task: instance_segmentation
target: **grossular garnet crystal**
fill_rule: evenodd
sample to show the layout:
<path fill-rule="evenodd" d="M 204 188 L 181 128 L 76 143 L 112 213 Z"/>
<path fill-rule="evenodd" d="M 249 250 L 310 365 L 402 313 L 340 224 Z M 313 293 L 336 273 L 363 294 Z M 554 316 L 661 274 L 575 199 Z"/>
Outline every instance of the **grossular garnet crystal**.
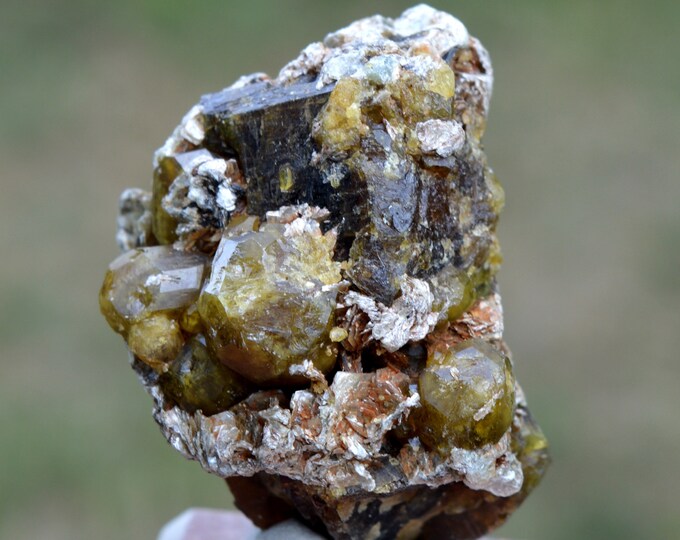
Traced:
<path fill-rule="evenodd" d="M 505 195 L 481 148 L 493 79 L 488 53 L 456 18 L 420 4 L 394 19 L 377 16 L 361 20 L 308 46 L 273 79 L 263 74 L 248 75 L 220 92 L 203 96 L 155 155 L 153 192 L 128 188 L 121 197 L 117 239 L 124 253 L 110 265 L 100 295 L 100 307 L 111 327 L 128 341 L 133 367 L 153 397 L 155 418 L 173 448 L 229 482 L 238 506 L 262 528 L 291 516 L 336 539 L 474 539 L 501 524 L 538 483 L 548 465 L 547 442 L 528 410 L 503 338 L 503 315 L 495 276 L 502 260 L 495 231 Z"/>

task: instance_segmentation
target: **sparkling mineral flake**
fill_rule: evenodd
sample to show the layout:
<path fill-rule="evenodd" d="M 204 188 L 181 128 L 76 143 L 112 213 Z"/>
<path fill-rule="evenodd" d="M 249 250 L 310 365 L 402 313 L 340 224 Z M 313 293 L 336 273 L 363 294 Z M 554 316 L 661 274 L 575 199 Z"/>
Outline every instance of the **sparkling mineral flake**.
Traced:
<path fill-rule="evenodd" d="M 501 524 L 539 482 L 549 462 L 546 440 L 529 413 L 503 334 L 503 311 L 495 278 L 502 260 L 495 228 L 505 198 L 481 145 L 487 118 L 494 74 L 487 51 L 454 16 L 420 4 L 393 20 L 379 15 L 360 20 L 309 45 L 273 79 L 262 73 L 244 76 L 225 90 L 203 96 L 155 154 L 152 192 L 130 188 L 121 195 L 117 239 L 123 253 L 111 263 L 100 293 L 101 310 L 111 327 L 127 341 L 134 370 L 154 400 L 154 417 L 171 446 L 212 473 L 227 479 L 239 507 L 262 528 L 293 516 L 336 539 L 450 539 L 479 537 Z"/>

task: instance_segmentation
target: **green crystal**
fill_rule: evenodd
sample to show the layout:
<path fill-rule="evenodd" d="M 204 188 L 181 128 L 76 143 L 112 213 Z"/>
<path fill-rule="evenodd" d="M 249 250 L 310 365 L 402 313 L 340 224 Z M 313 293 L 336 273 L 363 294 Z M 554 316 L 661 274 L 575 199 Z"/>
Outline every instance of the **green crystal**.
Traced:
<path fill-rule="evenodd" d="M 301 379 L 289 375 L 289 367 L 309 359 L 320 371 L 328 371 L 336 362 L 337 350 L 329 335 L 333 325 L 338 283 L 340 279 L 339 264 L 331 260 L 335 239 L 333 234 L 286 236 L 284 225 L 268 224 L 258 230 L 232 236 L 228 232 L 218 247 L 211 277 L 199 300 L 199 311 L 205 327 L 209 349 L 225 364 L 248 379 L 259 384 L 292 383 Z"/>
<path fill-rule="evenodd" d="M 497 442 L 510 426 L 513 418 L 515 398 L 513 373 L 509 359 L 488 343 L 480 340 L 468 340 L 442 352 L 436 351 L 429 356 L 426 367 L 419 377 L 418 386 L 423 411 L 421 416 L 420 437 L 429 445 L 447 453 L 454 445 L 463 448 L 472 449 Z"/>
<path fill-rule="evenodd" d="M 454 321 L 470 308 L 475 298 L 475 293 L 471 282 L 466 273 L 458 269 L 451 265 L 443 269 L 429 280 L 435 300 L 433 309 L 440 312 L 445 315 L 448 321 Z"/>
<path fill-rule="evenodd" d="M 172 361 L 179 353 L 184 343 L 184 339 L 178 323 L 170 314 L 159 312 L 150 315 L 132 324 L 127 335 L 127 343 L 130 350 L 135 356 L 150 366 L 160 371 L 164 371 L 166 364 Z"/>
<path fill-rule="evenodd" d="M 513 427 L 512 436 L 512 449 L 522 464 L 524 479 L 521 493 L 526 496 L 537 486 L 544 475 L 550 462 L 548 451 L 549 446 L 547 439 L 538 424 L 526 408 L 522 407 L 518 411 L 520 419 Z"/>
<path fill-rule="evenodd" d="M 184 342 L 179 322 L 185 312 L 197 300 L 206 272 L 207 257 L 198 253 L 189 253 L 173 249 L 169 246 L 155 246 L 128 251 L 112 262 L 106 275 L 99 296 L 100 308 L 110 326 L 127 340 L 131 351 L 147 364 L 160 369 L 168 362 L 172 361 L 179 352 Z"/>
<path fill-rule="evenodd" d="M 219 362 L 212 358 L 204 344 L 195 338 L 186 344 L 182 351 L 170 364 L 167 372 L 161 378 L 161 385 L 164 391 L 183 409 L 191 413 L 201 410 L 204 415 L 211 415 L 226 410 L 246 397 L 253 390 L 243 378 Z"/>

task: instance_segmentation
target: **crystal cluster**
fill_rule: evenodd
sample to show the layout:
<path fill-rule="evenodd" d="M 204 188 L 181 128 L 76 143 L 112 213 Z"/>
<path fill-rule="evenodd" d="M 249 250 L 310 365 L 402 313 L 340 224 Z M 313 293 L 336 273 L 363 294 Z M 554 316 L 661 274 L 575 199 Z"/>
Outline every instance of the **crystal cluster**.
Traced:
<path fill-rule="evenodd" d="M 240 508 L 262 528 L 292 516 L 336 539 L 475 538 L 501 524 L 537 484 L 548 465 L 547 442 L 529 414 L 503 335 L 502 309 L 495 278 L 501 259 L 495 230 L 505 197 L 481 147 L 494 75 L 484 47 L 452 16 L 420 4 L 395 19 L 376 16 L 360 20 L 308 46 L 273 79 L 264 74 L 247 75 L 218 93 L 206 95 L 193 107 L 155 155 L 152 193 L 130 188 L 121 197 L 117 239 L 124 253 L 109 266 L 100 295 L 101 310 L 112 328 L 126 339 L 134 368 L 155 401 L 154 416 L 171 445 L 210 472 L 228 480 Z"/>

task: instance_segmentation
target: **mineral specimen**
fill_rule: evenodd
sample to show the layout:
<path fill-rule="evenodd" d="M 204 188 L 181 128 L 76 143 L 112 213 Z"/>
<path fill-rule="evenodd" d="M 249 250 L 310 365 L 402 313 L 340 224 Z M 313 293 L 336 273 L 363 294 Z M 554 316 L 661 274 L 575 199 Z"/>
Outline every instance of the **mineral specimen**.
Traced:
<path fill-rule="evenodd" d="M 456 18 L 421 4 L 392 19 L 376 16 L 356 22 L 307 47 L 273 79 L 261 73 L 243 77 L 225 90 L 201 98 L 154 156 L 153 191 L 127 190 L 121 196 L 118 241 L 125 253 L 111 264 L 100 294 L 100 307 L 110 325 L 127 340 L 134 369 L 155 400 L 154 416 L 171 445 L 209 471 L 228 480 L 240 509 L 263 528 L 293 516 L 333 539 L 477 538 L 502 523 L 538 483 L 549 462 L 545 438 L 530 415 L 503 338 L 503 316 L 495 276 L 502 260 L 495 231 L 505 195 L 481 148 L 494 76 L 487 52 Z"/>

